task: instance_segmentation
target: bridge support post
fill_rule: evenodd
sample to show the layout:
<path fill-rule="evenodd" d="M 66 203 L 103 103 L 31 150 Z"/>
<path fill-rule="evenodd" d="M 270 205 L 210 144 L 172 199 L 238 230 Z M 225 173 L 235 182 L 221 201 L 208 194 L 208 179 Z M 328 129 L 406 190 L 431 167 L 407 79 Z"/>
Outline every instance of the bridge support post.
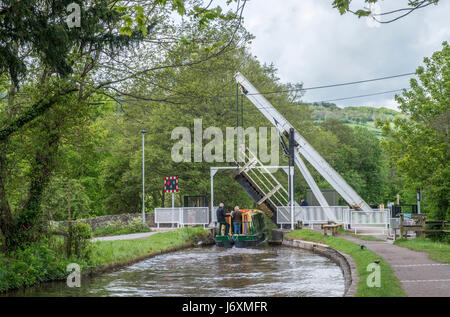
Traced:
<path fill-rule="evenodd" d="M 291 220 L 291 230 L 294 230 L 294 159 L 295 161 L 294 152 L 295 146 L 294 133 L 294 129 L 290 127 L 289 134 L 289 198 L 290 202 Z"/>

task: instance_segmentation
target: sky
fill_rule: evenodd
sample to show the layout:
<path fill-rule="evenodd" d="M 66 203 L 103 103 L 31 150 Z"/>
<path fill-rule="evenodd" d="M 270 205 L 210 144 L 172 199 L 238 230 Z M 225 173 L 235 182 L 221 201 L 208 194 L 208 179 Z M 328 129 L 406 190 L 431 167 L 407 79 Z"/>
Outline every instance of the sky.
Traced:
<path fill-rule="evenodd" d="M 282 82 L 303 83 L 304 87 L 332 84 L 376 78 L 413 72 L 422 64 L 423 58 L 442 48 L 441 42 L 450 40 L 450 0 L 442 0 L 438 6 L 432 5 L 414 12 L 396 22 L 375 26 L 364 18 L 359 19 L 351 14 L 340 15 L 338 11 L 331 6 L 332 0 L 249 0 L 244 11 L 244 27 L 256 37 L 249 46 L 252 53 L 263 63 L 273 63 L 278 70 L 278 76 Z M 302 99 L 307 102 L 315 102 L 375 93 L 409 87 L 409 76 L 383 81 L 333 88 L 307 91 Z M 340 107 L 357 106 L 386 107 L 397 110 L 397 104 L 394 99 L 394 93 L 334 102 Z M 385 0 L 380 3 L 381 13 L 404 7 L 407 0 Z M 357 8 L 361 1 L 353 0 L 352 7 Z"/>

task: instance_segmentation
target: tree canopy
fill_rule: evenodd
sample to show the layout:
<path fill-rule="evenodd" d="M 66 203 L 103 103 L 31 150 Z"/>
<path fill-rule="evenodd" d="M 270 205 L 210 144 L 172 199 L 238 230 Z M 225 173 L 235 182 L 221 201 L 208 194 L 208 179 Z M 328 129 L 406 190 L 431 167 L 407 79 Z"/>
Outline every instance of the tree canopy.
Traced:
<path fill-rule="evenodd" d="M 404 90 L 402 96 L 395 96 L 402 112 L 407 117 L 395 119 L 393 124 L 382 122 L 383 131 L 388 137 L 383 143 L 392 165 L 396 167 L 405 177 L 407 181 L 406 185 L 412 188 L 424 188 L 429 200 L 433 207 L 435 218 L 444 219 L 449 215 L 450 169 L 448 162 L 450 157 L 449 146 L 450 84 L 450 46 L 444 41 L 442 50 L 434 53 L 430 58 L 424 58 L 424 65 L 417 68 L 416 73 L 419 80 L 411 79 L 410 84 L 410 89 Z"/>
<path fill-rule="evenodd" d="M 52 183 L 55 172 L 64 165 L 64 153 L 69 162 L 81 152 L 89 154 L 88 148 L 93 146 L 95 128 L 88 123 L 105 112 L 97 106 L 111 99 L 121 105 L 121 100 L 131 97 L 170 103 L 170 98 L 166 93 L 157 99 L 150 97 L 163 84 L 157 80 L 159 73 L 171 68 L 178 69 L 198 64 L 235 47 L 241 36 L 241 16 L 244 4 L 236 5 L 236 9 L 224 11 L 219 7 L 213 8 L 197 0 L 182 1 L 178 0 L 118 1 L 113 0 L 75 1 L 81 8 L 81 27 L 69 27 L 66 22 L 67 6 L 74 1 L 48 1 L 36 0 L 14 1 L 6 0 L 0 2 L 0 124 L 0 228 L 7 246 L 17 245 L 32 238 L 40 230 L 37 225 L 42 213 L 42 199 L 46 188 L 57 183 Z M 209 25 L 223 28 L 222 38 L 214 38 L 206 30 Z M 174 51 L 183 42 L 185 53 L 182 58 L 175 58 Z M 79 176 L 82 168 L 71 163 L 74 168 L 69 174 Z M 181 22 L 175 19 L 173 12 L 183 17 Z M 83 188 L 78 184 L 73 186 L 79 191 Z"/>

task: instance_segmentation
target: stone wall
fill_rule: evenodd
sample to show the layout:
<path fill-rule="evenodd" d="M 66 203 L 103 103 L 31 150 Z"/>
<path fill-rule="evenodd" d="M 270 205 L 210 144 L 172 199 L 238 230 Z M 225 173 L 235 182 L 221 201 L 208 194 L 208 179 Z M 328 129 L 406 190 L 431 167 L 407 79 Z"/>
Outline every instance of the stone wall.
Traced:
<path fill-rule="evenodd" d="M 87 223 L 91 226 L 92 230 L 95 230 L 103 227 L 112 222 L 120 221 L 127 224 L 132 220 L 136 218 L 142 218 L 142 213 L 130 213 L 128 214 L 122 214 L 108 215 L 91 218 L 81 219 L 79 221 Z M 149 227 L 155 227 L 156 225 L 154 219 L 154 213 L 146 213 L 146 222 Z M 67 226 L 67 221 L 59 222 L 58 223 L 59 226 Z"/>

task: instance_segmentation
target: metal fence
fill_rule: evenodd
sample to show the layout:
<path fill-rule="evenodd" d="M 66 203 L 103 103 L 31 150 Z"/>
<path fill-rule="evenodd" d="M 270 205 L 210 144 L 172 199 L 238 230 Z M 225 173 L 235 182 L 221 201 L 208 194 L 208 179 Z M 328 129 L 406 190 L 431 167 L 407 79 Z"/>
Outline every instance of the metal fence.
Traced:
<path fill-rule="evenodd" d="M 389 227 L 390 217 L 389 209 L 375 209 L 370 212 L 356 211 L 351 209 L 346 206 L 332 206 L 328 207 L 314 206 L 294 206 L 294 223 L 301 221 L 306 225 L 321 224 L 328 223 L 329 219 L 327 216 L 327 212 L 333 215 L 337 221 L 343 223 L 346 229 L 354 229 L 356 234 L 358 229 L 379 229 L 384 232 Z M 281 225 L 286 224 L 291 224 L 291 210 L 290 206 L 279 206 L 277 209 L 277 223 Z"/>
<path fill-rule="evenodd" d="M 389 218 L 389 235 L 392 236 L 393 236 L 395 232 L 394 230 L 397 228 L 399 228 L 400 223 L 400 219 L 398 218 Z"/>
<path fill-rule="evenodd" d="M 350 228 L 355 230 L 356 234 L 358 229 L 381 229 L 383 232 L 388 229 L 389 222 L 390 218 L 389 209 L 379 210 L 381 209 L 374 209 L 373 211 L 369 212 L 349 210 L 350 215 L 350 219 L 349 224 Z"/>
<path fill-rule="evenodd" d="M 180 207 L 178 208 L 155 208 L 155 222 L 159 228 L 159 224 L 176 224 L 177 226 L 192 225 L 204 225 L 209 224 L 209 207 Z"/>
<path fill-rule="evenodd" d="M 294 224 L 301 220 L 304 225 L 324 224 L 328 223 L 327 212 L 333 215 L 339 223 L 343 223 L 345 228 L 354 230 L 356 234 L 358 230 L 365 229 L 378 229 L 384 232 L 390 227 L 395 226 L 395 221 L 390 218 L 390 209 L 375 209 L 370 212 L 356 211 L 346 206 L 331 206 L 327 207 L 315 206 L 294 206 Z M 283 225 L 287 224 L 291 224 L 291 206 L 277 206 L 277 224 Z M 217 220 L 216 211 L 219 206 L 214 206 L 211 215 L 211 221 L 216 222 Z"/>
<path fill-rule="evenodd" d="M 396 229 L 400 228 L 400 218 L 399 218 L 391 217 L 393 218 L 389 218 L 389 235 L 394 236 L 395 232 L 395 228 Z M 406 226 L 410 225 L 414 225 L 415 223 L 414 219 L 408 218 L 405 214 L 403 221 L 403 225 L 407 225 Z"/>
<path fill-rule="evenodd" d="M 277 215 L 276 220 L 277 218 L 277 224 L 282 224 L 280 225 L 287 224 L 291 224 L 291 207 L 289 206 L 278 206 L 277 209 Z M 294 209 L 294 223 L 295 223 L 300 220 L 301 220 L 301 216 L 302 210 L 298 207 L 300 206 L 294 206 L 293 211 Z"/>
<path fill-rule="evenodd" d="M 182 210 L 182 225 L 204 225 L 209 224 L 209 208 L 207 207 L 183 207 Z"/>
<path fill-rule="evenodd" d="M 331 214 L 335 217 L 338 222 L 344 222 L 346 217 L 345 212 L 349 207 L 343 206 L 331 206 L 327 207 L 315 206 L 294 206 L 294 222 L 302 221 L 305 224 L 319 224 L 328 222 L 327 212 Z M 278 206 L 277 209 L 277 224 L 291 224 L 291 206 Z"/>

